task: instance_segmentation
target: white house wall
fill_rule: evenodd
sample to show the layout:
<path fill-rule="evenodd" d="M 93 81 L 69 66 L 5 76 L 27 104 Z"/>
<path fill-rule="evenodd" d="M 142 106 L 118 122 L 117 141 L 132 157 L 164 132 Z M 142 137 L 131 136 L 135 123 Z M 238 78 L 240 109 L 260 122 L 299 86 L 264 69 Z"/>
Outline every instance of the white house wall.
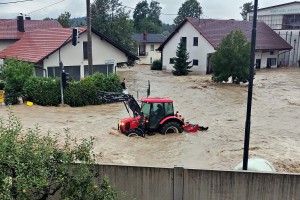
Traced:
<path fill-rule="evenodd" d="M 256 51 L 255 55 L 255 61 L 256 61 L 256 59 L 261 59 L 261 67 L 259 68 L 266 68 L 267 66 L 267 59 L 270 58 L 276 58 L 276 64 L 271 66 L 271 68 L 276 68 L 278 63 L 278 51 L 273 51 L 273 52 L 272 56 L 268 50 L 268 52 Z M 257 63 L 255 62 L 253 62 L 255 63 Z"/>
<path fill-rule="evenodd" d="M 147 43 L 146 46 L 145 53 L 146 51 L 146 56 L 140 56 L 138 61 L 136 62 L 139 64 L 153 64 L 151 63 L 155 60 L 160 60 L 161 58 L 161 53 L 156 51 L 156 49 L 162 44 L 160 43 Z M 152 52 L 151 49 L 151 45 L 154 45 L 154 49 Z"/>
<path fill-rule="evenodd" d="M 92 41 L 93 61 L 93 65 L 103 65 L 107 62 L 114 62 L 114 64 L 121 62 L 127 62 L 127 56 L 121 51 L 106 41 L 101 39 L 96 35 L 92 33 Z M 61 50 L 61 59 L 65 67 L 66 66 L 80 66 L 80 75 L 82 79 L 84 76 L 84 66 L 88 64 L 88 60 L 83 58 L 83 42 L 87 40 L 87 33 L 83 33 L 79 39 L 79 43 L 75 46 L 72 45 L 71 42 L 64 46 Z M 46 68 L 49 67 L 59 66 L 59 54 L 57 50 L 56 52 L 49 56 L 48 58 L 44 59 L 44 69 L 48 69 Z"/>
<path fill-rule="evenodd" d="M 187 50 L 189 54 L 189 61 L 193 61 L 191 60 L 196 59 L 198 60 L 198 66 L 193 66 L 190 70 L 195 71 L 202 73 L 206 73 L 206 69 L 207 57 L 209 53 L 211 53 L 215 52 L 214 48 L 213 47 L 191 24 L 187 22 L 179 30 L 179 32 L 174 35 L 167 43 L 164 47 L 163 50 L 163 69 L 170 70 L 174 69 L 173 68 L 173 64 L 170 64 L 170 58 L 172 58 L 176 57 L 176 51 L 179 43 L 182 37 L 186 37 L 187 39 Z M 193 46 L 193 39 L 194 37 L 198 37 L 198 46 Z"/>
<path fill-rule="evenodd" d="M 0 40 L 0 51 L 1 51 L 10 45 L 17 41 L 18 40 Z M 0 64 L 3 64 L 3 59 L 0 59 Z"/>

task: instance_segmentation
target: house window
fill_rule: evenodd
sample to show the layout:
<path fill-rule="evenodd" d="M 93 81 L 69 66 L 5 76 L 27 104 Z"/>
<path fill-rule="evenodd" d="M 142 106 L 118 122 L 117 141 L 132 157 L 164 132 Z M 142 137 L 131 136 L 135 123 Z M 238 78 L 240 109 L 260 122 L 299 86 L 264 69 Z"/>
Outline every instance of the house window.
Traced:
<path fill-rule="evenodd" d="M 181 43 L 183 43 L 186 48 L 187 38 L 188 37 L 182 37 L 181 39 Z"/>
<path fill-rule="evenodd" d="M 84 60 L 88 59 L 88 50 L 87 45 L 88 43 L 87 42 L 83 42 L 83 59 L 86 59 Z"/>
<path fill-rule="evenodd" d="M 150 58 L 150 64 L 154 63 L 153 62 L 153 58 L 151 56 Z"/>
<path fill-rule="evenodd" d="M 270 51 L 270 55 L 274 55 L 274 51 Z"/>
<path fill-rule="evenodd" d="M 198 66 L 198 60 L 196 59 L 193 60 L 193 65 L 196 66 Z"/>
<path fill-rule="evenodd" d="M 271 68 L 269 67 L 276 65 L 276 58 L 267 58 L 267 68 Z"/>
<path fill-rule="evenodd" d="M 198 46 L 198 37 L 194 37 L 193 42 L 193 46 Z"/>
<path fill-rule="evenodd" d="M 151 48 L 151 51 L 154 51 L 154 45 L 152 43 L 150 50 Z"/>
<path fill-rule="evenodd" d="M 170 64 L 174 64 L 174 58 L 170 58 Z"/>

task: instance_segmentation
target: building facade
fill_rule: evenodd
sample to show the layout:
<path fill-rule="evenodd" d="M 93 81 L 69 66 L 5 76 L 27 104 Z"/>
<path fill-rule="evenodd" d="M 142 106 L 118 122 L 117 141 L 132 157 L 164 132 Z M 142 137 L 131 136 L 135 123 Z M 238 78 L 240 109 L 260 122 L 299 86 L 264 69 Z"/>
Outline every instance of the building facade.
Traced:
<path fill-rule="evenodd" d="M 72 29 L 70 28 L 47 29 L 43 30 L 39 29 L 28 34 L 23 37 L 18 41 L 1 51 L 0 52 L 0 58 L 6 59 L 13 58 L 19 60 L 27 61 L 33 63 L 35 67 L 36 76 L 53 77 L 59 77 L 61 73 L 61 66 L 59 65 L 60 61 L 63 63 L 65 71 L 69 74 L 71 79 L 78 80 L 85 77 L 89 74 L 88 65 L 87 34 L 86 27 L 82 27 L 80 30 L 80 36 L 78 39 L 78 44 L 74 47 L 71 41 L 72 33 Z M 92 40 L 93 44 L 92 48 L 93 62 L 93 73 L 100 72 L 106 75 L 110 73 L 114 73 L 118 64 L 122 63 L 126 63 L 130 60 L 137 60 L 138 58 L 125 49 L 102 34 L 92 29 Z"/>
<path fill-rule="evenodd" d="M 134 34 L 132 38 L 138 44 L 138 48 L 137 53 L 139 60 L 136 62 L 139 64 L 153 64 L 151 63 L 155 60 L 159 60 L 161 59 L 161 55 L 160 52 L 157 52 L 156 49 L 164 42 L 167 37 L 161 34 L 150 34 L 145 33 L 141 34 Z"/>
<path fill-rule="evenodd" d="M 191 60 L 193 66 L 190 70 L 204 74 L 208 74 L 212 71 L 211 66 L 211 56 L 219 46 L 223 38 L 233 31 L 239 30 L 243 32 L 249 42 L 251 41 L 252 23 L 248 21 L 224 20 L 204 19 L 186 18 L 171 34 L 158 49 L 162 55 L 162 63 L 163 69 L 172 70 L 174 63 L 174 57 L 176 57 L 176 50 L 180 42 L 184 43 L 189 54 L 190 62 Z M 293 48 L 263 22 L 259 22 L 257 25 L 256 56 L 256 68 L 277 67 L 278 63 L 277 60 L 280 50 L 288 51 Z"/>
<path fill-rule="evenodd" d="M 299 66 L 300 56 L 300 1 L 295 1 L 293 2 L 258 9 L 257 14 L 257 20 L 266 23 L 270 27 L 277 33 L 288 43 L 294 48 L 290 51 L 283 51 L 279 52 L 278 59 L 278 64 L 281 66 Z M 253 19 L 253 12 L 249 12 L 247 18 L 251 22 Z"/>

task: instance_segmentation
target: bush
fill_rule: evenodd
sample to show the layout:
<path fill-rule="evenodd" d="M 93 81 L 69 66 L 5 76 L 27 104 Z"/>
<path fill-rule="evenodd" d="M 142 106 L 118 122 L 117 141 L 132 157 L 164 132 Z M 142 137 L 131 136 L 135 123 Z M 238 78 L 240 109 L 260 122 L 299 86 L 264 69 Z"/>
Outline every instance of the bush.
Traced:
<path fill-rule="evenodd" d="M 151 66 L 151 70 L 162 70 L 162 64 L 161 60 L 154 60 Z"/>
<path fill-rule="evenodd" d="M 250 45 L 247 41 L 247 39 L 243 32 L 239 31 L 233 31 L 225 37 L 223 38 L 219 47 L 213 55 L 212 58 L 212 65 L 213 73 L 212 80 L 215 82 L 224 82 L 222 81 L 228 82 L 229 78 L 232 77 L 232 82 L 238 84 L 241 82 L 247 82 L 249 75 L 250 53 Z"/>
<path fill-rule="evenodd" d="M 5 86 L 5 82 L 1 82 L 0 80 L 0 90 L 4 90 Z"/>
<path fill-rule="evenodd" d="M 5 103 L 8 104 L 17 104 L 18 102 L 18 97 L 23 96 L 23 87 L 27 79 L 28 79 L 33 76 L 34 71 L 34 67 L 33 64 L 26 62 L 22 61 L 10 60 L 6 60 L 2 75 L 6 83 L 5 94 Z"/>
<path fill-rule="evenodd" d="M 52 106 L 56 106 L 60 104 L 61 99 L 60 86 L 60 80 L 59 78 L 55 78 L 37 77 L 30 77 L 26 82 L 24 86 L 24 100 L 27 101 L 25 100 L 31 101 L 39 105 L 45 106 L 46 105 Z"/>
<path fill-rule="evenodd" d="M 68 132 L 63 144 L 61 141 L 60 134 L 41 136 L 39 127 L 25 131 L 27 132 L 22 131 L 22 124 L 10 113 L 7 121 L 0 120 L 0 199 L 47 199 L 51 196 L 59 192 L 60 199 L 88 199 L 111 200 L 115 199 L 117 195 L 116 191 L 110 187 L 106 178 L 101 185 L 95 181 L 98 177 L 93 168 L 95 161 L 95 155 L 92 151 L 93 147 L 93 138 L 87 139 L 83 139 L 80 143 L 76 139 L 70 137 Z"/>

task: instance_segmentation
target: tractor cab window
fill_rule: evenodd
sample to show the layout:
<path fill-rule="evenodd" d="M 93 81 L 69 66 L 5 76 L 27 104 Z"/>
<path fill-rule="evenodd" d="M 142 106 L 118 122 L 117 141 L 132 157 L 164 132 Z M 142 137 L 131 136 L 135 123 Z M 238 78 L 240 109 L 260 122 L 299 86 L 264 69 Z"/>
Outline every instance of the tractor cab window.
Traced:
<path fill-rule="evenodd" d="M 162 103 L 153 103 L 152 106 L 150 118 L 150 128 L 156 128 L 159 122 L 159 121 L 163 119 L 165 115 L 164 104 Z"/>
<path fill-rule="evenodd" d="M 165 114 L 166 116 L 170 116 L 174 115 L 174 112 L 173 103 L 165 103 Z"/>
<path fill-rule="evenodd" d="M 144 116 L 149 116 L 150 112 L 150 104 L 148 103 L 143 103 L 141 107 L 142 113 L 143 111 Z"/>

